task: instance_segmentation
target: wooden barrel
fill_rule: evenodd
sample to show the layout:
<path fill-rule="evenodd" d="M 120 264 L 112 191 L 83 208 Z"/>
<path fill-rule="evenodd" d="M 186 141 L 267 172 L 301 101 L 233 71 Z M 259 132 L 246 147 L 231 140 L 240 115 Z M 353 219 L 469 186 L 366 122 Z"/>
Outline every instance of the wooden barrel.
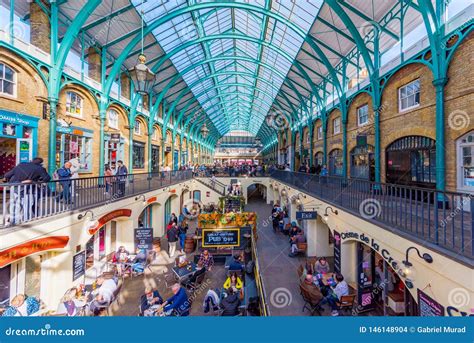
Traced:
<path fill-rule="evenodd" d="M 187 254 L 191 253 L 195 250 L 195 246 L 194 239 L 191 237 L 186 237 L 185 242 L 184 250 Z"/>
<path fill-rule="evenodd" d="M 160 237 L 154 237 L 153 240 L 153 250 L 158 253 L 161 251 L 161 241 Z"/>

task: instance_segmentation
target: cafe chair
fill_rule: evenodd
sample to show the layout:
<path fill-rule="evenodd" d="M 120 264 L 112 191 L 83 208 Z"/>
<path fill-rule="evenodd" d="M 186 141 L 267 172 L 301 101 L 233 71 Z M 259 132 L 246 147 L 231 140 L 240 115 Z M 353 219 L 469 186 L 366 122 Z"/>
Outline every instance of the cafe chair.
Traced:
<path fill-rule="evenodd" d="M 320 307 L 320 303 L 322 299 L 318 300 L 314 299 L 300 284 L 300 292 L 302 296 L 304 303 L 302 310 L 303 313 L 306 309 L 310 311 L 311 316 L 312 316 L 316 313 L 321 316 Z"/>
<path fill-rule="evenodd" d="M 182 283 L 182 284 L 184 287 L 192 292 L 195 292 L 200 286 L 204 281 L 206 274 L 206 272 L 203 272 L 205 273 L 198 275 L 195 281 L 196 282 L 191 282 L 189 279 Z"/>
<path fill-rule="evenodd" d="M 354 307 L 355 299 L 356 295 L 355 294 L 351 295 L 341 296 L 341 297 L 340 301 L 336 302 L 336 303 L 338 310 L 344 310 L 345 312 L 352 313 L 353 307 Z"/>

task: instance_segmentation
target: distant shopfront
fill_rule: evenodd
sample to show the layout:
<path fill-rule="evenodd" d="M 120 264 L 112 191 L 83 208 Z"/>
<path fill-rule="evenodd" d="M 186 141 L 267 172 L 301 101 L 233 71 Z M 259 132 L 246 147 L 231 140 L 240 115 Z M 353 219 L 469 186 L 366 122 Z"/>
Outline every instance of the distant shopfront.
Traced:
<path fill-rule="evenodd" d="M 92 168 L 92 159 L 93 131 L 91 130 L 73 126 L 65 127 L 58 126 L 56 130 L 56 165 L 59 169 L 66 162 L 78 158 L 82 166 L 80 170 L 82 172 L 91 172 Z"/>
<path fill-rule="evenodd" d="M 39 118 L 5 110 L 0 109 L 0 177 L 20 162 L 28 162 L 37 154 L 38 138 L 38 124 Z"/>
<path fill-rule="evenodd" d="M 115 163 L 119 160 L 124 160 L 124 152 L 125 140 L 120 133 L 111 133 L 113 134 L 108 134 L 104 136 L 105 142 L 105 156 L 106 158 L 105 163 L 111 164 Z"/>

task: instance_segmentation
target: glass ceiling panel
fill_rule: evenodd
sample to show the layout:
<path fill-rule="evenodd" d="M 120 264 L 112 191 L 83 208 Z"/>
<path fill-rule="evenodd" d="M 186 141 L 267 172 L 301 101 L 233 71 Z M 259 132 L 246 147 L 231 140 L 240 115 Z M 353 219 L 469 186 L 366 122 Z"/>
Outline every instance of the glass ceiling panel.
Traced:
<path fill-rule="evenodd" d="M 278 22 L 263 13 L 236 8 L 217 7 L 181 14 L 152 31 L 166 54 L 178 50 L 170 59 L 204 110 L 214 123 L 222 135 L 232 129 L 250 128 L 253 134 L 257 133 L 287 74 L 303 42 L 303 38 L 299 36 L 283 22 Z M 270 1 L 271 7 L 264 10 L 277 13 L 300 28 L 303 32 L 308 32 L 321 5 L 322 0 L 308 2 L 304 1 Z M 132 0 L 138 11 L 144 10 L 144 19 L 147 24 L 177 9 L 205 3 L 213 4 L 213 0 L 160 0 L 152 1 Z M 184 44 L 209 36 L 231 33 L 249 37 L 253 40 L 264 41 L 276 47 L 276 51 L 254 41 L 238 39 L 221 39 L 196 43 L 181 49 Z M 267 0 L 240 0 L 236 1 L 265 9 Z M 217 57 L 226 58 L 211 61 Z"/>

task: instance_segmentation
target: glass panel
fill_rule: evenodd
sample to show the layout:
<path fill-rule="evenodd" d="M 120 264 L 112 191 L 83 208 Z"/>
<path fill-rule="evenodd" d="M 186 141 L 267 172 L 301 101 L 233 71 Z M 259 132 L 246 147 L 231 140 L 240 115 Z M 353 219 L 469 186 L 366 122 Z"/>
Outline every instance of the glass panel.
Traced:
<path fill-rule="evenodd" d="M 42 259 L 40 254 L 36 256 L 30 256 L 26 257 L 25 266 L 25 294 L 29 296 L 40 297 L 41 275 L 41 265 Z"/>

